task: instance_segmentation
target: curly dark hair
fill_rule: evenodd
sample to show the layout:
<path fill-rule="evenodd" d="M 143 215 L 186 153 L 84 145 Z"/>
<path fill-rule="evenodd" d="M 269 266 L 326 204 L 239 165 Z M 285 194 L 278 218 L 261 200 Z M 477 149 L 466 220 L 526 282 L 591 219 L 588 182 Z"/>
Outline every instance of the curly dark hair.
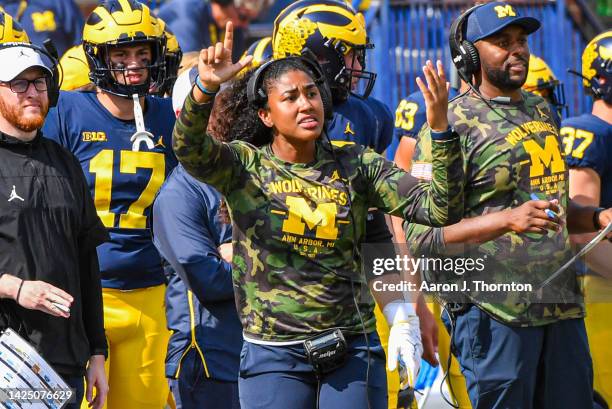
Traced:
<path fill-rule="evenodd" d="M 215 134 L 221 140 L 225 141 L 240 140 L 248 142 L 258 147 L 264 146 L 272 142 L 273 134 L 272 129 L 264 125 L 258 115 L 258 109 L 267 108 L 267 104 L 262 106 L 249 102 L 247 96 L 247 83 L 257 69 L 251 69 L 243 76 L 233 81 L 223 94 L 216 115 Z M 264 88 L 267 94 L 271 85 L 283 75 L 288 72 L 297 70 L 304 72 L 312 78 L 314 78 L 312 71 L 298 59 L 294 58 L 279 59 L 267 67 L 263 75 Z"/>

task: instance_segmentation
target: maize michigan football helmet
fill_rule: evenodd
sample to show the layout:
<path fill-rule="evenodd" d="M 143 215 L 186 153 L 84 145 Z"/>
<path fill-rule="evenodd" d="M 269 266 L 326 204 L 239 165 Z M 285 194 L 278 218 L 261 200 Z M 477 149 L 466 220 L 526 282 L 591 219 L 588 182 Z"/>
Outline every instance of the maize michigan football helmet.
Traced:
<path fill-rule="evenodd" d="M 183 53 L 176 37 L 162 19 L 158 18 L 159 25 L 162 32 L 166 39 L 165 66 L 165 78 L 163 86 L 159 90 L 159 95 L 162 96 L 166 94 L 171 95 L 174 84 L 178 76 L 178 73 L 182 59 Z"/>
<path fill-rule="evenodd" d="M 30 41 L 27 34 L 20 24 L 12 18 L 12 16 L 6 13 L 0 8 L 0 43 L 19 42 L 30 43 Z"/>
<path fill-rule="evenodd" d="M 558 80 L 546 62 L 542 59 L 532 54 L 529 60 L 529 68 L 527 77 L 525 83 L 522 88 L 527 91 L 535 94 L 547 99 L 554 108 L 561 114 L 563 110 L 566 106 L 565 101 L 564 84 Z"/>
<path fill-rule="evenodd" d="M 61 82 L 61 89 L 68 91 L 77 89 L 90 83 L 89 72 L 89 67 L 85 53 L 82 44 L 72 47 L 66 51 L 59 61 L 60 71 L 62 79 Z"/>
<path fill-rule="evenodd" d="M 259 39 L 252 43 L 243 54 L 241 57 L 242 58 L 250 54 L 253 58 L 250 64 L 245 67 L 237 74 L 241 77 L 251 70 L 253 70 L 257 68 L 269 60 L 273 59 L 272 41 L 272 37 L 265 37 L 260 39 Z"/>
<path fill-rule="evenodd" d="M 586 47 L 582 55 L 582 66 L 583 86 L 592 93 L 595 98 L 602 98 L 607 104 L 612 104 L 612 29 L 600 34 L 591 40 Z M 600 79 L 605 79 L 605 83 L 601 83 Z"/>
<path fill-rule="evenodd" d="M 272 41 L 272 37 L 265 37 L 258 40 L 251 44 L 245 52 L 244 55 L 252 55 L 253 59 L 251 63 L 250 68 L 255 68 L 272 59 L 273 58 Z"/>
<path fill-rule="evenodd" d="M 329 83 L 335 102 L 340 102 L 345 100 L 351 92 L 355 93 L 355 85 L 360 80 L 366 81 L 361 86 L 362 91 L 358 96 L 366 98 L 371 91 L 377 74 L 365 71 L 366 56 L 366 50 L 373 48 L 367 37 L 364 17 L 343 1 L 325 0 L 300 0 L 286 7 L 275 20 L 272 40 L 275 59 L 295 55 L 299 55 L 306 49 L 312 51 L 319 61 Z M 352 51 L 352 67 L 348 67 L 344 59 Z M 361 65 L 361 69 L 353 68 L 357 62 Z"/>
<path fill-rule="evenodd" d="M 143 96 L 152 90 L 161 88 L 165 82 L 166 64 L 165 58 L 166 44 L 166 38 L 160 26 L 159 20 L 153 16 L 147 6 L 134 0 L 107 0 L 101 5 L 95 8 L 86 21 L 83 33 L 83 43 L 85 52 L 90 68 L 90 79 L 98 87 L 110 93 L 125 97 L 131 97 L 134 93 Z M 115 65 L 110 62 L 109 52 L 113 47 L 137 45 L 147 43 L 151 45 L 152 59 L 144 68 L 148 70 L 147 80 L 142 84 L 127 85 L 117 81 L 114 75 L 125 75 L 126 67 L 119 64 Z"/>

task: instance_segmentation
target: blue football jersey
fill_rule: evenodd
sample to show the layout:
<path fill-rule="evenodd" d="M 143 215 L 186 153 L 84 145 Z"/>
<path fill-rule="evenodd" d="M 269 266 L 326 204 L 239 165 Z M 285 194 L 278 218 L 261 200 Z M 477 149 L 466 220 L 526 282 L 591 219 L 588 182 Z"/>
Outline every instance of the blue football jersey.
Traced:
<path fill-rule="evenodd" d="M 84 20 L 81 12 L 73 0 L 29 0 L 25 2 L 18 0 L 0 0 L 0 4 L 6 12 L 18 20 L 34 44 L 42 46 L 44 41 L 48 38 L 52 40 L 60 56 L 70 47 L 81 43 Z"/>
<path fill-rule="evenodd" d="M 420 90 L 411 94 L 406 98 L 401 100 L 395 112 L 395 135 L 398 140 L 405 136 L 414 138 L 416 139 L 420 130 L 427 121 L 425 100 Z M 458 91 L 454 88 L 450 88 L 449 93 L 449 100 L 458 95 Z"/>
<path fill-rule="evenodd" d="M 112 240 L 98 247 L 98 254 L 103 287 L 128 290 L 162 284 L 164 280 L 161 258 L 152 241 L 149 219 L 154 198 L 169 172 L 176 166 L 177 162 L 172 150 L 171 141 L 175 119 L 170 100 L 147 96 L 144 112 L 145 129 L 154 136 L 149 146 L 145 141 L 134 143 L 130 140 L 136 129 L 135 122 L 117 119 L 99 102 L 94 92 L 61 92 L 57 107 L 50 109 L 43 131 L 44 136 L 53 139 L 71 151 L 79 160 L 95 203 L 98 215 L 109 232 Z"/>
<path fill-rule="evenodd" d="M 377 117 L 375 113 L 369 105 L 363 100 L 354 96 L 350 95 L 346 101 L 333 107 L 334 111 L 333 119 L 328 122 L 328 132 L 330 139 L 338 144 L 343 142 L 350 143 L 357 143 L 374 149 L 380 153 L 387 147 L 382 145 L 380 134 L 382 131 L 382 126 L 379 127 Z"/>
<path fill-rule="evenodd" d="M 563 120 L 560 132 L 564 146 L 565 159 L 570 168 L 591 168 L 599 175 L 601 182 L 601 199 L 600 206 L 607 208 L 612 207 L 612 124 L 608 123 L 602 119 L 589 113 Z"/>

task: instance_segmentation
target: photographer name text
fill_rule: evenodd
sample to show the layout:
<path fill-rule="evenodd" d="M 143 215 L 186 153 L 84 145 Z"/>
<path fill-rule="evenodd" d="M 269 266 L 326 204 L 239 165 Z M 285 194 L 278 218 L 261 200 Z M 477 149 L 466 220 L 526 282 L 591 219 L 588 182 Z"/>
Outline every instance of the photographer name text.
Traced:
<path fill-rule="evenodd" d="M 519 283 L 515 282 L 503 283 L 489 283 L 479 280 L 465 281 L 454 283 L 434 283 L 423 281 L 419 284 L 408 281 L 402 281 L 398 283 L 384 283 L 380 281 L 375 281 L 373 287 L 375 291 L 380 292 L 404 292 L 408 291 L 435 292 L 469 292 L 473 291 L 480 292 L 529 292 L 533 291 L 533 285 L 529 283 Z"/>

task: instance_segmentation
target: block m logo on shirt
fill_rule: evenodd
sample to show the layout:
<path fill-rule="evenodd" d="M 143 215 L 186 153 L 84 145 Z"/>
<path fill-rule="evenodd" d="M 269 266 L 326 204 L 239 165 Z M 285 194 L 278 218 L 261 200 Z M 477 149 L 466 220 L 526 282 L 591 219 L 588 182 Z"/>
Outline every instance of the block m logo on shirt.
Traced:
<path fill-rule="evenodd" d="M 303 197 L 287 196 L 286 203 L 288 210 L 288 218 L 284 220 L 282 228 L 283 232 L 303 236 L 307 225 L 309 230 L 315 230 L 315 236 L 320 239 L 333 240 L 337 239 L 338 233 L 338 229 L 336 223 L 337 208 L 335 203 L 319 203 L 313 211 L 307 202 Z"/>
<path fill-rule="evenodd" d="M 557 139 L 554 135 L 550 134 L 545 137 L 545 144 L 543 148 L 533 139 L 522 142 L 525 150 L 530 156 L 531 161 L 530 170 L 530 177 L 535 177 L 544 176 L 544 168 L 549 168 L 552 173 L 557 173 L 565 171 L 565 162 L 562 156 L 559 144 Z"/>

